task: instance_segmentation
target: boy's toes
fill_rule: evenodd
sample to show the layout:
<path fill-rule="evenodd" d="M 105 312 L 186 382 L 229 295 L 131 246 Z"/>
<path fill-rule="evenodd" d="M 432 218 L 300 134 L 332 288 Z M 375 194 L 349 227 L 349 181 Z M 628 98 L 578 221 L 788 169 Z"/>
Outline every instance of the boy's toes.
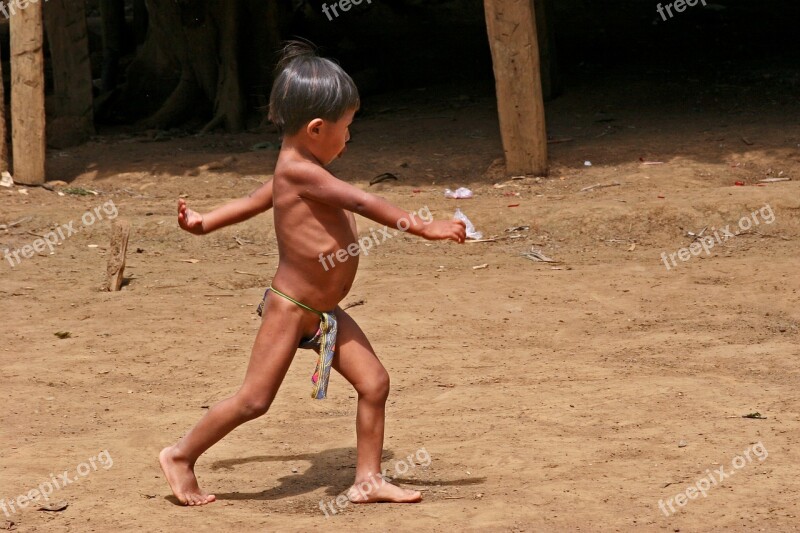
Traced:
<path fill-rule="evenodd" d="M 381 502 L 404 503 L 415 503 L 422 500 L 422 496 L 419 491 L 411 490 L 402 488 L 387 482 L 382 478 L 377 484 L 369 483 L 356 484 L 351 487 L 347 495 L 349 500 L 353 503 L 368 503 Z"/>
<path fill-rule="evenodd" d="M 214 502 L 216 498 L 214 495 L 209 495 L 201 493 L 195 493 L 187 495 L 185 505 L 190 506 L 200 506 L 208 504 Z"/>

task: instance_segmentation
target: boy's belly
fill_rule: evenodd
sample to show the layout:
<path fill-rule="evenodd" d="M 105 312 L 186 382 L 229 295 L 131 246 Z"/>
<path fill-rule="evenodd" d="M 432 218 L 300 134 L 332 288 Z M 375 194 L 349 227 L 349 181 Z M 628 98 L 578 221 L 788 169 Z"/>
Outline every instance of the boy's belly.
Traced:
<path fill-rule="evenodd" d="M 351 258 L 348 262 L 329 269 L 326 273 L 317 261 L 315 269 L 306 263 L 298 264 L 287 258 L 281 258 L 274 278 L 272 282 L 273 286 L 300 301 L 320 311 L 332 311 L 346 297 L 352 286 L 357 269 L 358 258 Z"/>
<path fill-rule="evenodd" d="M 309 305 L 323 311 L 331 311 L 348 294 L 356 275 L 361 251 L 358 244 L 356 223 L 352 213 L 340 210 L 306 213 L 292 213 L 299 216 L 276 220 L 276 226 L 280 256 L 278 268 L 273 283 L 276 288 Z"/>

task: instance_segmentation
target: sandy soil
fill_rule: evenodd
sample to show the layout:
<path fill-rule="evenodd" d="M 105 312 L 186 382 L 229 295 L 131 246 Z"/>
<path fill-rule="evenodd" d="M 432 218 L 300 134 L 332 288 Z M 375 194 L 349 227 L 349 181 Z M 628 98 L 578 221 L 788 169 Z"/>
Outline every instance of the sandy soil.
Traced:
<path fill-rule="evenodd" d="M 0 250 L 21 248 L 57 226 L 73 223 L 78 234 L 16 266 L 0 263 L 0 429 L 0 498 L 15 499 L 65 471 L 76 480 L 49 497 L 70 504 L 63 512 L 38 511 L 42 501 L 0 518 L 0 525 L 19 531 L 305 531 L 309 530 L 518 531 L 594 530 L 697 531 L 795 531 L 798 521 L 800 278 L 800 135 L 797 98 L 777 84 L 708 86 L 692 79 L 648 84 L 620 77 L 580 87 L 548 106 L 550 135 L 563 143 L 551 144 L 552 176 L 506 182 L 494 161 L 502 155 L 492 99 L 479 95 L 425 91 L 374 101 L 354 128 L 352 148 L 333 170 L 344 178 L 412 210 L 428 206 L 437 217 L 449 217 L 458 205 L 488 236 L 509 237 L 508 227 L 531 226 L 517 237 L 460 246 L 397 236 L 365 256 L 355 287 L 344 304 L 364 302 L 349 310 L 368 334 L 392 377 L 384 464 L 403 484 L 425 491 L 422 505 L 350 506 L 327 518 L 319 506 L 346 490 L 355 471 L 354 394 L 338 375 L 333 377 L 328 401 L 310 400 L 311 353 L 300 351 L 270 414 L 238 429 L 199 460 L 199 479 L 220 501 L 203 509 L 176 507 L 156 462 L 158 450 L 180 437 L 210 405 L 237 390 L 258 324 L 254 309 L 277 264 L 272 216 L 264 216 L 200 239 L 180 232 L 173 212 L 179 194 L 201 211 L 247 193 L 270 174 L 277 151 L 250 151 L 266 134 L 175 138 L 157 142 L 143 135 L 108 135 L 78 149 L 49 153 L 49 177 L 101 193 L 97 196 L 60 195 L 43 189 L 0 189 L 0 224 L 24 221 L 0 233 Z M 110 232 L 108 219 L 84 227 L 81 215 L 110 201 L 133 226 L 125 288 L 119 293 L 101 293 Z M 661 258 L 693 243 L 687 231 L 712 233 L 759 210 L 759 224 L 668 270 Z M 722 466 L 728 477 L 672 513 L 658 507 Z M 445 200 L 442 189 L 464 185 L 476 191 L 474 200 Z M 538 263 L 521 256 L 533 246 L 560 263 Z M 401 180 L 368 187 L 371 177 L 392 171 Z M 781 175 L 795 181 L 756 186 L 758 180 Z M 615 182 L 621 185 L 581 192 L 584 187 Z M 362 232 L 377 225 L 360 219 Z M 741 418 L 756 411 L 766 420 Z M 188 172 L 213 161 L 212 169 Z"/>

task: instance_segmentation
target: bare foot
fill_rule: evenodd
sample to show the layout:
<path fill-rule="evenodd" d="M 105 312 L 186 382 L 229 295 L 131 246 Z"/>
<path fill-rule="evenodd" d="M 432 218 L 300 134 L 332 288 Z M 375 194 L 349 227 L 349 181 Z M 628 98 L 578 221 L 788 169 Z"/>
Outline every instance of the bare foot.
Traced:
<path fill-rule="evenodd" d="M 204 505 L 215 501 L 215 496 L 207 494 L 200 489 L 192 466 L 178 458 L 176 453 L 175 446 L 164 448 L 160 453 L 159 458 L 160 465 L 175 496 L 183 505 L 194 506 Z"/>
<path fill-rule="evenodd" d="M 422 494 L 418 491 L 406 489 L 394 485 L 388 482 L 380 475 L 373 475 L 365 481 L 353 484 L 348 491 L 347 496 L 350 502 L 355 503 L 372 503 L 381 502 L 404 503 L 416 503 L 422 501 Z"/>

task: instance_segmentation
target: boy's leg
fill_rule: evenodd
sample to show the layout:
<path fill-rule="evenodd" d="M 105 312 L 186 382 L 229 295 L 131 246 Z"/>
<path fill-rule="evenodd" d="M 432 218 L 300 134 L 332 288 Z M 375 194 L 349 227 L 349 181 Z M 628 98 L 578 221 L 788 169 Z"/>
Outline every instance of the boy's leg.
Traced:
<path fill-rule="evenodd" d="M 204 492 L 199 488 L 194 472 L 194 465 L 200 455 L 239 425 L 264 414 L 272 403 L 290 365 L 304 332 L 317 326 L 318 318 L 300 309 L 293 304 L 277 297 L 268 297 L 263 314 L 264 318 L 257 335 L 243 385 L 235 395 L 214 405 L 195 427 L 175 445 L 162 450 L 159 458 L 166 477 L 176 497 L 185 505 L 202 505 L 214 501 L 215 497 Z"/>
<path fill-rule="evenodd" d="M 385 405 L 389 390 L 389 375 L 379 360 L 364 333 L 352 318 L 341 309 L 337 309 L 336 314 L 338 322 L 337 349 L 332 365 L 340 374 L 352 384 L 358 394 L 358 401 L 356 425 L 357 437 L 357 461 L 355 482 L 348 493 L 349 500 L 358 503 L 379 502 L 416 502 L 421 500 L 420 492 L 400 488 L 384 481 L 380 474 L 381 458 L 383 447 L 385 412 Z"/>

